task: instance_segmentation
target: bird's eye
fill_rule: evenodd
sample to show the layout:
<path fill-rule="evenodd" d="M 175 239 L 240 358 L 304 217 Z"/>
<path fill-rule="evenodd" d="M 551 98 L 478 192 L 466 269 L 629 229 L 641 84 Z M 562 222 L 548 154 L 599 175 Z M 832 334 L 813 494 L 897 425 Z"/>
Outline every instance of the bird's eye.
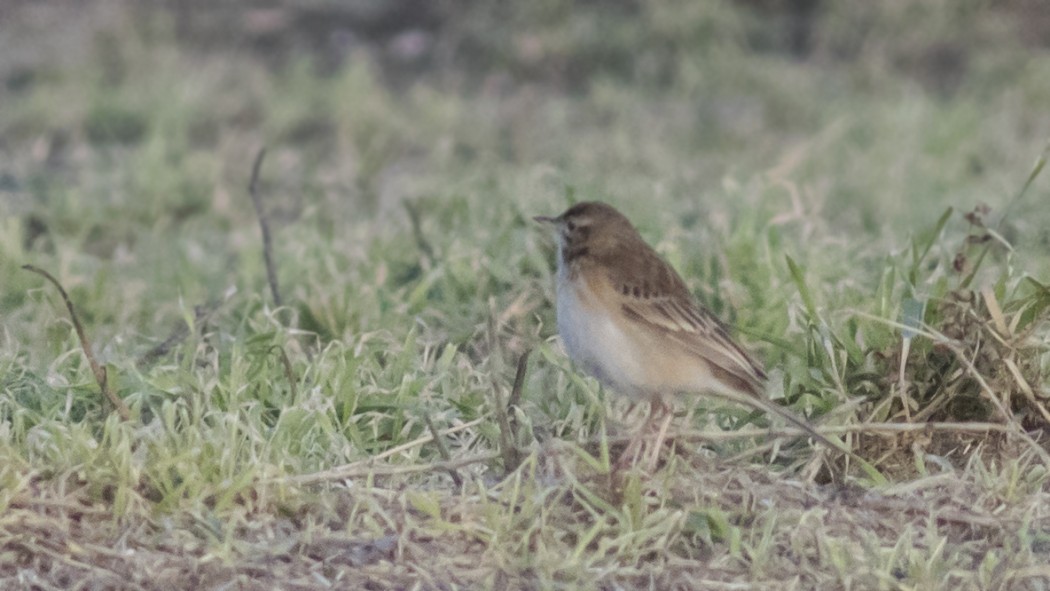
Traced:
<path fill-rule="evenodd" d="M 567 222 L 566 226 L 569 231 L 573 231 L 577 228 L 576 223 L 571 220 Z"/>

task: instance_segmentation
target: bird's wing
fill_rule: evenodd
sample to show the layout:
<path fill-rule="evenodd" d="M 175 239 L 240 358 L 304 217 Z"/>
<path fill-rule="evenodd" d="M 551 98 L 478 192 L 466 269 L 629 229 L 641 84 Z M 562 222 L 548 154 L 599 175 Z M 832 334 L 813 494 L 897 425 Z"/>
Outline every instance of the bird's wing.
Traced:
<path fill-rule="evenodd" d="M 730 337 L 724 323 L 696 302 L 677 273 L 654 253 L 656 252 L 627 255 L 635 257 L 657 257 L 656 261 L 640 261 L 631 274 L 611 275 L 609 279 L 620 298 L 621 308 L 627 318 L 644 328 L 672 341 L 701 358 L 709 365 L 712 375 L 729 387 L 756 395 L 761 395 L 766 376 L 760 364 Z"/>

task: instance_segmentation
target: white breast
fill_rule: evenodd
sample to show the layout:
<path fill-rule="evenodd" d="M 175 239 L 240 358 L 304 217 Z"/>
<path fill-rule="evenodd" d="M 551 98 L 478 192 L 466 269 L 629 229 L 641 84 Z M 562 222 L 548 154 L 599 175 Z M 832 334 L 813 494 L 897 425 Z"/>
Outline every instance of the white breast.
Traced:
<path fill-rule="evenodd" d="M 587 302 L 594 300 L 583 281 L 569 282 L 568 271 L 559 265 L 557 285 L 557 326 L 566 351 L 573 361 L 604 384 L 622 394 L 638 397 L 643 394 L 636 385 L 644 370 L 639 361 L 640 357 L 635 350 L 636 345 L 621 331 L 608 315 Z"/>

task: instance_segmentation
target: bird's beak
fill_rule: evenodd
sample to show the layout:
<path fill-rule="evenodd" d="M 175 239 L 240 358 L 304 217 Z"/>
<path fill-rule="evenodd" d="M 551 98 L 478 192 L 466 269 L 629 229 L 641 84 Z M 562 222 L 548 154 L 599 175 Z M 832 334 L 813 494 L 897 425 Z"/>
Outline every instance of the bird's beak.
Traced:
<path fill-rule="evenodd" d="M 551 224 L 556 223 L 557 219 L 553 217 L 547 216 L 533 216 L 533 220 L 537 222 L 547 224 Z"/>

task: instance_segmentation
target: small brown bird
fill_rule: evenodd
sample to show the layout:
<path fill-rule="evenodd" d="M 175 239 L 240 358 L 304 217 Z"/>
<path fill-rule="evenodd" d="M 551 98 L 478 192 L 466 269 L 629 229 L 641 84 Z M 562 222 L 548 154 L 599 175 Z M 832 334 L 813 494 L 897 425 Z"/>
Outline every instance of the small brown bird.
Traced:
<path fill-rule="evenodd" d="M 696 301 L 677 272 L 646 243 L 628 219 L 612 206 L 599 202 L 581 202 L 556 217 L 538 216 L 533 219 L 555 227 L 558 249 L 556 290 L 558 330 L 568 354 L 576 364 L 608 387 L 635 400 L 651 402 L 649 419 L 622 455 L 619 464 L 636 461 L 641 439 L 658 417 L 663 418 L 649 461 L 654 468 L 672 416 L 667 398 L 680 393 L 706 393 L 779 415 L 830 447 L 842 450 L 804 421 L 764 397 L 765 374 L 760 364 L 729 336 L 726 325 Z"/>

